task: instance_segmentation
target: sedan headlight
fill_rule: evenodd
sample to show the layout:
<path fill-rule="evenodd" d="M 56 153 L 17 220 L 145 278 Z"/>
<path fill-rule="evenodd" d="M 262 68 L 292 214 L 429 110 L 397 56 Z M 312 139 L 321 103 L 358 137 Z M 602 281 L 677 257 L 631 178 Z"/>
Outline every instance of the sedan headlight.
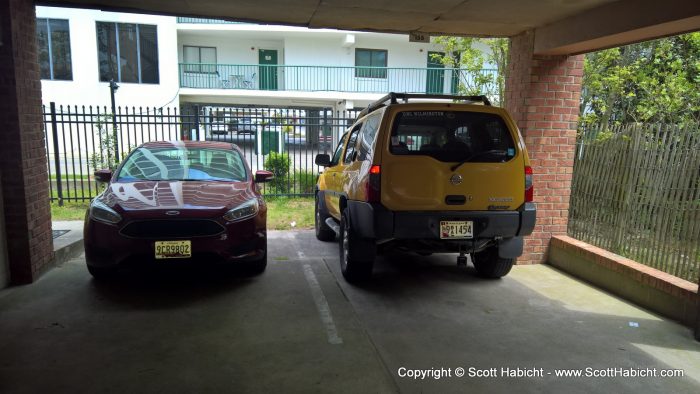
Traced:
<path fill-rule="evenodd" d="M 231 222 L 235 222 L 250 218 L 254 216 L 258 213 L 259 209 L 258 199 L 252 199 L 230 210 L 223 216 L 227 221 Z"/>
<path fill-rule="evenodd" d="M 94 220 L 110 224 L 116 224 L 120 222 L 122 218 L 118 213 L 108 206 L 96 198 L 92 202 L 90 205 L 90 218 L 94 219 Z"/>

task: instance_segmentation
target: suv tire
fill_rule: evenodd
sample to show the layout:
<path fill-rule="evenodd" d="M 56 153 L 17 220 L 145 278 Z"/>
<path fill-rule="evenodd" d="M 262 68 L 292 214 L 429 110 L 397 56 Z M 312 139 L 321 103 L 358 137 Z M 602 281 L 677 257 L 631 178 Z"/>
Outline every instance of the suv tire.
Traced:
<path fill-rule="evenodd" d="M 368 279 L 371 277 L 374 261 L 373 259 L 362 259 L 357 255 L 362 251 L 366 252 L 376 247 L 373 241 L 363 239 L 357 236 L 352 229 L 347 210 L 344 210 L 341 217 L 339 240 L 339 255 L 342 274 L 347 281 L 351 283 L 357 283 Z"/>
<path fill-rule="evenodd" d="M 332 241 L 335 239 L 336 235 L 335 231 L 328 226 L 325 221 L 328 217 L 330 216 L 321 209 L 320 202 L 318 194 L 316 194 L 315 201 L 315 228 L 316 238 L 321 241 Z"/>
<path fill-rule="evenodd" d="M 492 246 L 480 252 L 478 252 L 472 255 L 472 261 L 478 275 L 485 278 L 494 279 L 500 278 L 508 274 L 511 270 L 516 260 L 515 258 L 498 258 L 498 246 Z"/>

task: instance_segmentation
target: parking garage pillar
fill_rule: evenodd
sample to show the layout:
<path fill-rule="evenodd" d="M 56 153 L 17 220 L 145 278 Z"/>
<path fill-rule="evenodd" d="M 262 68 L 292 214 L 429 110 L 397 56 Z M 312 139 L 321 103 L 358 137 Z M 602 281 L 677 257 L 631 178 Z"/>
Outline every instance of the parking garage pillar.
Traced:
<path fill-rule="evenodd" d="M 53 252 L 46 153 L 41 111 L 41 87 L 36 45 L 36 23 L 34 2 L 30 0 L 0 0 L 0 162 L 5 224 L 5 234 L 0 234 L 6 240 L 11 282 L 16 284 L 32 282 L 51 263 Z"/>
<path fill-rule="evenodd" d="M 534 33 L 530 31 L 511 38 L 505 93 L 506 106 L 523 134 L 534 172 L 535 200 L 537 204 L 537 223 L 533 234 L 526 238 L 524 255 L 518 260 L 522 265 L 545 262 L 550 238 L 555 235 L 566 235 L 570 192 L 575 151 L 576 134 L 583 69 L 583 56 L 546 56 L 534 54 Z"/>

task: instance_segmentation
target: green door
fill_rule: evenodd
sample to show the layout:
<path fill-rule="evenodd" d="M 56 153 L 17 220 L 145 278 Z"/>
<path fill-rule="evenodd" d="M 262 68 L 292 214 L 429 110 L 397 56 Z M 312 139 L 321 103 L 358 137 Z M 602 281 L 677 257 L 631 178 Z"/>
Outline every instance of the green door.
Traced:
<path fill-rule="evenodd" d="M 277 64 L 278 61 L 277 50 L 271 50 L 259 49 L 259 85 L 261 90 L 278 90 L 278 70 Z"/>
<path fill-rule="evenodd" d="M 428 94 L 443 94 L 444 72 L 445 74 L 443 63 L 439 59 L 435 59 L 433 55 L 445 56 L 443 52 L 428 52 L 427 65 L 426 92 Z"/>

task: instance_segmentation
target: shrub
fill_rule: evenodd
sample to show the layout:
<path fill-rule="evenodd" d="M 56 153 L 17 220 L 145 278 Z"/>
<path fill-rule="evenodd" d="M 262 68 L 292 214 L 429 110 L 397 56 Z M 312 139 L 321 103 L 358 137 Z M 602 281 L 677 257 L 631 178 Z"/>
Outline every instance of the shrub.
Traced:
<path fill-rule="evenodd" d="M 88 160 L 88 164 L 93 170 L 106 169 L 114 170 L 118 164 L 114 154 L 117 144 L 117 130 L 112 129 L 112 114 L 108 115 L 98 116 L 95 125 L 97 132 L 97 139 L 99 142 L 99 150 L 91 155 Z"/>
<path fill-rule="evenodd" d="M 277 193 L 284 194 L 289 192 L 285 190 L 287 186 L 287 179 L 290 168 L 290 160 L 288 154 L 284 153 L 271 152 L 264 162 L 264 168 L 274 174 L 274 178 L 270 183 L 273 193 Z"/>

